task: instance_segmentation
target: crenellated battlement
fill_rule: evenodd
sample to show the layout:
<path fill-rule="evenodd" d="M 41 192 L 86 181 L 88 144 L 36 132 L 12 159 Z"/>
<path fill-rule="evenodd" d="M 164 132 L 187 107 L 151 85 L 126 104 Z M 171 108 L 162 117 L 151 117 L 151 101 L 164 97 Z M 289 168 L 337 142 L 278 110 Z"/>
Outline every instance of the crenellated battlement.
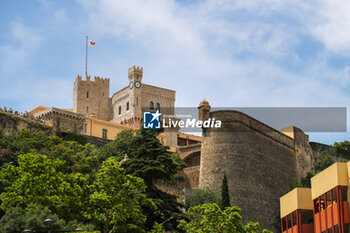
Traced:
<path fill-rule="evenodd" d="M 138 66 L 132 65 L 134 66 L 131 66 L 128 70 L 128 76 L 129 82 L 133 82 L 137 81 L 142 82 L 143 72 L 143 68 Z"/>
<path fill-rule="evenodd" d="M 98 76 L 94 76 L 94 80 L 91 80 L 91 76 L 87 76 L 85 81 L 82 79 L 82 75 L 77 75 L 77 76 L 74 83 L 81 82 L 89 82 L 102 83 L 109 84 L 110 78 L 102 78 Z"/>
<path fill-rule="evenodd" d="M 74 82 L 74 86 L 75 85 L 79 82 L 82 81 L 82 75 L 80 75 L 78 74 Z"/>
<path fill-rule="evenodd" d="M 102 78 L 98 76 L 95 76 L 94 79 L 95 82 L 104 82 L 102 83 L 108 82 L 109 84 L 110 78 Z"/>
<path fill-rule="evenodd" d="M 134 73 L 137 73 L 142 75 L 143 71 L 143 67 L 141 67 L 133 65 L 133 67 L 132 65 L 129 69 L 128 67 L 128 75 L 130 75 Z"/>

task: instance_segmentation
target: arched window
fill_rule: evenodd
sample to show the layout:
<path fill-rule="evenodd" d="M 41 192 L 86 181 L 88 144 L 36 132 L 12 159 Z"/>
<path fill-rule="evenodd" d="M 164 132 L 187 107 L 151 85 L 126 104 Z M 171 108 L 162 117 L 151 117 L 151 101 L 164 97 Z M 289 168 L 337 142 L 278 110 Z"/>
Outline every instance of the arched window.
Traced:
<path fill-rule="evenodd" d="M 156 105 L 156 110 L 160 110 L 160 104 L 158 102 Z"/>
<path fill-rule="evenodd" d="M 126 107 L 126 111 L 129 111 L 129 102 L 127 102 Z"/>
<path fill-rule="evenodd" d="M 86 108 L 86 114 L 90 113 L 89 112 L 88 105 Z"/>
<path fill-rule="evenodd" d="M 154 110 L 154 104 L 151 100 L 150 105 L 150 110 Z"/>
<path fill-rule="evenodd" d="M 118 114 L 121 115 L 121 106 L 119 106 Z"/>
<path fill-rule="evenodd" d="M 86 98 L 89 98 L 89 92 L 87 90 L 86 94 Z"/>

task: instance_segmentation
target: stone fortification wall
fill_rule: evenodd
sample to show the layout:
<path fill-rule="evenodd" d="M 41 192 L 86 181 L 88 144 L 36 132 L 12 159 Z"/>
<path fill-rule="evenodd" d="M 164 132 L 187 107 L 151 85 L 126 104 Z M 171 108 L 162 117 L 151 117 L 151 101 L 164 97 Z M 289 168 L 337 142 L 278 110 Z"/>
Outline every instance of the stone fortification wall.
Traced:
<path fill-rule="evenodd" d="M 25 129 L 32 132 L 35 131 L 41 131 L 45 133 L 47 135 L 51 135 L 52 131 L 52 129 L 50 126 L 42 124 L 42 123 L 25 118 L 17 116 L 1 111 L 0 112 L 0 129 L 3 133 L 8 134 L 12 132 L 20 130 Z"/>
<path fill-rule="evenodd" d="M 85 121 L 85 116 L 79 114 L 64 110 L 56 108 L 49 108 L 45 110 L 34 114 L 35 117 L 44 120 L 48 125 L 52 126 L 52 135 L 56 135 L 57 132 L 71 133 L 80 134 L 83 130 L 83 125 Z"/>
<path fill-rule="evenodd" d="M 298 176 L 299 179 L 305 177 L 307 174 L 307 172 L 311 171 L 313 162 L 312 163 L 313 155 L 313 151 L 310 145 L 309 140 L 309 136 L 305 134 L 302 130 L 294 126 L 290 126 L 282 129 L 281 130 L 284 134 L 288 135 L 293 138 L 294 142 L 294 147 L 297 164 L 297 168 Z"/>
<path fill-rule="evenodd" d="M 234 111 L 220 111 L 216 112 L 210 112 L 207 117 L 214 118 L 222 121 L 222 125 L 221 129 L 204 129 L 203 134 L 201 151 L 200 172 L 200 188 L 208 188 L 220 193 L 223 176 L 227 174 L 230 196 L 232 205 L 237 206 L 241 208 L 244 222 L 249 220 L 259 222 L 261 227 L 273 230 L 273 222 L 276 217 L 276 212 L 279 207 L 279 198 L 289 190 L 291 179 L 297 176 L 297 164 L 294 149 L 294 142 L 292 138 L 254 119 L 243 113 Z"/>

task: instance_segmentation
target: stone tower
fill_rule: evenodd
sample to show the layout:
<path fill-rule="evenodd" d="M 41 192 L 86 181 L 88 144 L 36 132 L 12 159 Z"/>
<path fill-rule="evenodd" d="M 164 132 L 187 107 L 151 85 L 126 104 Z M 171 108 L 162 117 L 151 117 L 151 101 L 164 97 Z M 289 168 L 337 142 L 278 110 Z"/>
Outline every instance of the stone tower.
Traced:
<path fill-rule="evenodd" d="M 131 66 L 128 70 L 128 86 L 113 94 L 111 99 L 112 103 L 112 121 L 118 123 L 124 124 L 136 127 L 140 127 L 142 122 L 142 110 L 141 112 L 142 107 L 141 96 L 143 88 L 142 80 L 143 76 L 143 68 L 138 66 Z"/>
<path fill-rule="evenodd" d="M 202 101 L 199 107 L 199 119 L 204 120 L 210 118 L 214 118 L 223 122 L 221 128 L 203 128 L 200 165 L 200 175 L 199 188 L 208 188 L 220 193 L 222 181 L 224 174 L 227 176 L 230 196 L 232 205 L 240 207 L 244 223 L 249 220 L 259 222 L 261 227 L 275 231 L 274 226 L 274 220 L 277 219 L 279 204 L 279 198 L 289 190 L 292 178 L 300 177 L 301 170 L 307 169 L 310 165 L 306 165 L 300 170 L 300 163 L 308 162 L 308 159 L 297 159 L 307 157 L 308 149 L 303 147 L 308 143 L 305 137 L 301 137 L 303 133 L 293 128 L 294 138 L 267 125 L 241 112 L 235 111 L 218 111 L 210 112 L 210 104 L 206 101 Z"/>
<path fill-rule="evenodd" d="M 209 115 L 211 107 L 209 104 L 209 102 L 205 100 L 201 101 L 199 106 L 198 109 L 198 119 L 202 121 L 204 121 L 208 119 L 209 117 Z"/>
<path fill-rule="evenodd" d="M 128 76 L 129 82 L 131 82 L 135 83 L 137 81 L 142 82 L 143 74 L 143 67 L 135 66 L 135 65 L 128 68 Z"/>
<path fill-rule="evenodd" d="M 109 86 L 110 78 L 101 78 L 97 76 L 94 77 L 94 81 L 90 81 L 90 76 L 86 76 L 86 80 L 82 80 L 82 76 L 78 75 L 74 82 L 73 97 L 73 112 L 88 116 L 91 114 L 94 114 L 96 118 L 108 121 L 111 120 L 111 101 L 109 97 Z"/>
<path fill-rule="evenodd" d="M 142 117 L 142 103 L 141 90 L 144 88 L 137 85 L 142 85 L 143 72 L 143 68 L 138 66 L 131 66 L 128 70 L 128 72 L 129 88 L 131 84 L 135 87 L 131 89 L 130 97 L 131 97 L 133 116 L 138 118 L 133 120 L 138 123 L 136 124 L 141 124 L 141 119 L 137 119 Z M 139 120 L 140 122 L 137 121 Z"/>

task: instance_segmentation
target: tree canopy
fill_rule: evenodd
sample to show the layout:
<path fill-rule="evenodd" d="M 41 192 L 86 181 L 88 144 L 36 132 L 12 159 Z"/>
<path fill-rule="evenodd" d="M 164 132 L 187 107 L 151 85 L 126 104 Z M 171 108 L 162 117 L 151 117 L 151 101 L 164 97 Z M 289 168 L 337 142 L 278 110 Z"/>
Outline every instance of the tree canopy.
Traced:
<path fill-rule="evenodd" d="M 113 156 L 105 161 L 97 175 L 96 179 L 92 186 L 92 192 L 89 199 L 89 208 L 84 215 L 101 225 L 104 233 L 111 232 L 115 232 L 119 227 L 119 229 L 131 219 L 135 222 L 143 223 L 146 219 L 141 210 L 141 205 L 148 206 L 148 208 L 153 209 L 155 204 L 142 193 L 146 188 L 146 186 L 141 178 L 129 175 L 125 175 L 122 168 L 119 167 L 119 164 Z M 133 228 L 142 231 L 141 227 L 133 223 Z"/>
<path fill-rule="evenodd" d="M 239 214 L 240 210 L 238 207 L 228 207 L 223 210 L 215 203 L 208 203 L 202 205 L 190 208 L 188 212 L 190 219 L 189 221 L 183 220 L 179 220 L 179 228 L 183 229 L 187 233 L 199 233 L 197 232 L 206 233 L 218 232 L 227 233 L 254 233 L 259 231 L 259 223 L 250 222 L 246 225 L 243 224 L 241 215 Z M 263 233 L 267 233 L 270 231 L 264 230 Z"/>
<path fill-rule="evenodd" d="M 67 219 L 77 215 L 84 206 L 84 197 L 88 191 L 86 178 L 80 173 L 63 173 L 65 162 L 59 159 L 49 159 L 44 154 L 22 154 L 18 158 L 18 166 L 9 165 L 1 170 L 0 175 L 0 182 L 5 185 L 4 192 L 0 193 L 1 207 L 5 211 L 10 208 L 18 205 L 24 208 L 39 205 L 47 206 L 61 216 Z"/>
<path fill-rule="evenodd" d="M 221 202 L 220 196 L 215 192 L 209 189 L 196 189 L 198 190 L 193 190 L 191 193 L 186 196 L 185 201 L 185 206 L 187 210 L 192 207 L 193 207 L 207 203 L 215 203 L 219 205 Z"/>
<path fill-rule="evenodd" d="M 102 148 L 99 153 L 102 158 L 114 156 L 119 161 L 123 160 L 121 166 L 125 169 L 125 173 L 142 178 L 146 184 L 146 188 L 144 192 L 156 205 L 156 210 L 151 209 L 146 206 L 143 207 L 143 212 L 147 217 L 145 225 L 146 229 L 151 229 L 156 221 L 159 223 L 165 221 L 173 216 L 174 221 L 170 221 L 165 224 L 166 229 L 174 229 L 177 224 L 175 220 L 185 217 L 180 210 L 181 204 L 177 202 L 177 197 L 169 194 L 159 189 L 157 185 L 161 184 L 170 185 L 175 185 L 180 178 L 177 173 L 186 165 L 178 155 L 169 151 L 169 147 L 162 144 L 156 136 L 162 131 L 141 129 L 136 131 L 124 131 L 117 135 L 116 139 Z M 124 161 L 125 155 L 129 158 Z"/>
<path fill-rule="evenodd" d="M 192 204 L 188 212 L 183 211 L 183 205 L 177 201 L 177 197 L 163 191 L 161 187 L 175 186 L 180 179 L 178 175 L 185 165 L 178 155 L 169 151 L 169 147 L 163 145 L 157 138 L 161 131 L 140 129 L 133 131 L 124 131 L 119 134 L 114 141 L 97 150 L 94 146 L 79 139 L 71 141 L 69 138 L 49 137 L 39 132 L 18 131 L 7 135 L 0 133 L 0 232 L 20 232 L 27 228 L 34 230 L 45 230 L 48 226 L 42 221 L 47 218 L 51 218 L 55 220 L 54 228 L 62 230 L 80 228 L 90 232 L 110 233 L 115 232 L 141 233 L 145 232 L 162 233 L 163 229 L 178 232 L 215 232 L 220 229 L 224 232 L 232 232 L 232 228 L 254 233 L 258 226 L 255 222 L 243 226 L 240 221 L 239 208 L 233 207 L 220 210 L 217 204 L 200 204 L 208 202 L 219 203 L 219 196 L 209 190 L 200 190 L 194 192 Z M 220 227 L 216 221 L 221 221 Z"/>

